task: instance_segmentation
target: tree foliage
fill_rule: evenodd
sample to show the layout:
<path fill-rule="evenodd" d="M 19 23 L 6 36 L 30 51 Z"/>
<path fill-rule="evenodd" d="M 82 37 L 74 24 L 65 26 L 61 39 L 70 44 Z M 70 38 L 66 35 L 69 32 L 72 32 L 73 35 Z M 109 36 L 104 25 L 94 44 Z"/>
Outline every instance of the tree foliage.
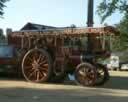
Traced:
<path fill-rule="evenodd" d="M 3 8 L 6 7 L 5 3 L 10 0 L 0 0 L 0 17 L 2 17 L 4 13 L 4 12 Z"/>
<path fill-rule="evenodd" d="M 97 12 L 98 14 L 101 18 L 101 22 L 103 22 L 106 18 L 110 16 L 117 11 L 118 11 L 124 14 L 124 15 L 128 14 L 128 0 L 101 0 L 101 2 L 98 7 Z"/>
<path fill-rule="evenodd" d="M 122 53 L 123 53 L 121 57 L 120 55 L 120 59 L 122 59 L 124 61 L 128 61 L 128 15 L 125 15 L 122 20 L 121 20 L 119 24 L 116 25 L 116 26 L 121 33 L 120 36 L 120 43 L 119 41 L 120 45 L 120 46 L 117 50 L 121 52 Z M 116 48 L 117 48 L 117 47 L 116 46 Z"/>
<path fill-rule="evenodd" d="M 125 59 L 127 59 L 128 61 L 128 52 L 127 54 L 128 50 L 128 0 L 102 0 L 98 7 L 97 12 L 100 17 L 101 17 L 101 21 L 102 23 L 104 22 L 106 18 L 110 16 L 116 12 L 119 12 L 123 14 L 124 16 L 120 22 L 119 24 L 116 24 L 116 28 L 120 31 L 120 38 L 118 39 L 116 39 L 115 48 L 119 51 L 123 52 L 124 54 L 122 58 Z M 120 42 L 120 47 L 117 48 L 117 47 L 117 46 Z"/>
<path fill-rule="evenodd" d="M 102 21 L 103 22 L 106 18 L 110 16 L 114 13 L 118 11 L 119 11 L 124 14 L 124 16 L 118 25 L 117 23 L 116 26 L 120 32 L 121 33 L 120 36 L 120 43 L 121 47 L 120 45 L 120 50 L 124 50 L 128 49 L 128 0 L 102 0 L 98 7 L 97 11 L 99 16 L 101 17 Z"/>
<path fill-rule="evenodd" d="M 121 20 L 119 24 L 116 25 L 116 26 L 121 33 L 120 37 L 120 41 L 122 50 L 127 50 L 128 48 L 128 14 L 124 16 L 122 20 Z"/>
<path fill-rule="evenodd" d="M 128 0 L 102 0 L 98 7 L 97 12 L 100 17 L 101 17 L 103 23 L 105 19 L 110 16 L 114 13 L 118 11 L 119 11 L 119 12 L 124 14 L 124 16 L 118 25 L 117 23 L 116 26 L 119 30 L 121 33 L 121 34 L 120 38 L 122 42 L 128 42 L 128 28 L 127 30 L 128 24 Z"/>

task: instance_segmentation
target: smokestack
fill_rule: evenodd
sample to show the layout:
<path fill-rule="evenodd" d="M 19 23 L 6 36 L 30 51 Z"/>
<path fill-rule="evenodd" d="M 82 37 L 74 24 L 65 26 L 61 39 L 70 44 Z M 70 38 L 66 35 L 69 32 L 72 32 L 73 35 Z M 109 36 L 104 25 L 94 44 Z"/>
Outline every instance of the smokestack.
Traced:
<path fill-rule="evenodd" d="M 11 28 L 7 28 L 6 31 L 6 35 L 8 35 L 12 33 L 12 29 Z"/>
<path fill-rule="evenodd" d="M 93 14 L 94 4 L 94 0 L 88 0 L 88 5 L 87 18 L 87 27 L 93 27 Z M 87 51 L 88 53 L 92 53 L 93 47 L 91 46 L 93 46 L 92 42 L 92 38 L 91 38 L 90 34 L 88 34 L 88 38 Z"/>
<path fill-rule="evenodd" d="M 94 4 L 94 0 L 88 0 L 88 6 L 87 19 L 87 26 L 89 27 L 93 27 L 93 22 L 94 24 L 93 19 L 93 14 Z"/>

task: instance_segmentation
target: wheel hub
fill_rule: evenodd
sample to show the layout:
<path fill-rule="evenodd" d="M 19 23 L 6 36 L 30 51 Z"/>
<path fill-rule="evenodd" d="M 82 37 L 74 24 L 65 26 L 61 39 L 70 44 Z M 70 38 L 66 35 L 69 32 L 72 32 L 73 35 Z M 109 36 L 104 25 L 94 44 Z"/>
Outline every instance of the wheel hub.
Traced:
<path fill-rule="evenodd" d="M 40 65 L 36 62 L 38 61 L 34 61 L 32 64 L 33 68 L 38 69 L 40 68 Z"/>

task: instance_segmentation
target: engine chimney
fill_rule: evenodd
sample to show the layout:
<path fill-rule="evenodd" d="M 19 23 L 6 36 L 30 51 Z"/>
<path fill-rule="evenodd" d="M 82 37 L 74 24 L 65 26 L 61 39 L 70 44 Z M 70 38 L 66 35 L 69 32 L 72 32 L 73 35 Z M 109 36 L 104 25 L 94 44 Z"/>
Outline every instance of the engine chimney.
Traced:
<path fill-rule="evenodd" d="M 93 14 L 94 4 L 94 0 L 88 0 L 88 6 L 87 19 L 87 25 L 88 27 L 92 27 L 94 22 L 93 21 Z"/>

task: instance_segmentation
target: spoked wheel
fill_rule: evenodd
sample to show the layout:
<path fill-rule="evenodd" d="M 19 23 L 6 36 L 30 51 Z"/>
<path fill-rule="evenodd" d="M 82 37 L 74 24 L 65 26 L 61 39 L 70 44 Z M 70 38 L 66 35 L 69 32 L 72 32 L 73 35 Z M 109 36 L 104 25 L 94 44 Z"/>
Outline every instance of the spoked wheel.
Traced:
<path fill-rule="evenodd" d="M 108 81 L 110 76 L 109 75 L 108 69 L 103 65 L 99 64 L 98 64 L 94 67 L 96 67 L 97 77 L 96 84 L 94 85 L 100 86 L 98 85 L 102 85 Z"/>
<path fill-rule="evenodd" d="M 22 62 L 22 72 L 26 80 L 31 82 L 35 82 L 39 83 L 40 82 L 44 82 L 49 81 L 50 77 L 51 79 L 52 71 L 52 60 L 48 53 L 46 53 L 48 52 L 42 49 L 41 50 L 39 49 L 31 49 L 33 50 L 29 50 L 25 55 Z"/>
<path fill-rule="evenodd" d="M 87 63 L 83 63 L 79 65 L 78 66 L 75 71 L 75 75 L 76 83 L 84 86 L 91 86 L 95 85 L 96 79 L 96 70 L 95 69 L 91 64 Z"/>

